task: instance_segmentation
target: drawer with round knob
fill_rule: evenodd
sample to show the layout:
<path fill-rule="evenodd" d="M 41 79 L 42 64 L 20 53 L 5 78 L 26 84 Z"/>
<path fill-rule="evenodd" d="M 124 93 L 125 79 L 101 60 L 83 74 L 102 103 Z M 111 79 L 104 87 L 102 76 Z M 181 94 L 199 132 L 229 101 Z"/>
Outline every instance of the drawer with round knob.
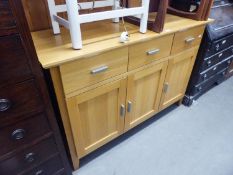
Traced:
<path fill-rule="evenodd" d="M 54 156 L 50 158 L 50 159 L 45 162 L 41 163 L 40 165 L 29 171 L 22 173 L 22 175 L 63 175 L 64 173 L 64 168 L 59 155 L 55 156 Z"/>
<path fill-rule="evenodd" d="M 20 150 L 26 146 L 31 144 L 35 141 L 41 140 L 42 137 L 47 134 L 49 135 L 51 131 L 50 132 L 50 127 L 46 116 L 42 113 L 19 122 L 15 124 L 0 128 L 0 160 L 8 154 L 12 154 L 12 149 L 16 152 Z"/>
<path fill-rule="evenodd" d="M 5 175 L 9 175 L 20 174 L 20 172 L 23 172 L 34 167 L 47 160 L 51 157 L 57 154 L 57 148 L 55 142 L 53 138 L 49 138 L 44 140 L 38 144 L 32 146 L 23 150 L 19 153 L 5 160 L 0 162 L 0 172 Z"/>
<path fill-rule="evenodd" d="M 39 112 L 43 110 L 43 104 L 41 100 L 41 98 L 34 82 L 34 80 L 29 81 L 17 84 L 13 86 L 8 86 L 0 88 L 0 128 L 7 124 L 15 122 L 18 120 L 31 115 Z"/>

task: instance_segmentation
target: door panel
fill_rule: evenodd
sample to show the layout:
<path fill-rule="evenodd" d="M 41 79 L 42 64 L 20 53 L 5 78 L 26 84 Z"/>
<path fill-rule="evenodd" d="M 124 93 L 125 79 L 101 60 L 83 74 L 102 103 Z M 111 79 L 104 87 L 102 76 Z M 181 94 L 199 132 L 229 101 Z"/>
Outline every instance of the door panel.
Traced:
<path fill-rule="evenodd" d="M 125 106 L 126 90 L 126 79 L 122 80 L 119 80 L 100 87 L 81 94 L 75 97 L 67 99 L 67 105 L 70 117 L 70 121 L 74 140 L 76 146 L 76 150 L 79 157 L 82 157 L 101 146 L 123 133 L 124 127 L 124 116 L 120 116 L 120 106 L 123 105 Z"/>
<path fill-rule="evenodd" d="M 158 111 L 159 104 L 162 91 L 163 83 L 164 82 L 167 65 L 167 60 L 166 62 L 154 65 L 153 65 L 142 70 L 132 74 L 128 77 L 127 94 L 127 112 L 125 121 L 125 130 L 128 130 L 149 118 L 150 117 Z"/>
<path fill-rule="evenodd" d="M 162 96 L 161 100 L 160 109 L 161 110 L 165 108 L 183 98 L 192 70 L 194 64 L 197 52 L 198 47 L 194 47 L 196 48 L 190 49 L 174 56 L 169 60 L 168 68 L 165 80 L 163 93 Z"/>

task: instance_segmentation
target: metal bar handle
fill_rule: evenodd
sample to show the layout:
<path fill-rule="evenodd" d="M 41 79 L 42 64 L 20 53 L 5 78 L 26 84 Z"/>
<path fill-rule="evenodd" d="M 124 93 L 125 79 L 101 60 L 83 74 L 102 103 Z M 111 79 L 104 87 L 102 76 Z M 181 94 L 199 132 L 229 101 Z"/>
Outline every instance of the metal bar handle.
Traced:
<path fill-rule="evenodd" d="M 105 71 L 108 70 L 108 66 L 101 66 L 101 67 L 91 70 L 90 73 L 94 75 L 95 74 L 97 74 Z"/>
<path fill-rule="evenodd" d="M 132 108 L 132 102 L 130 101 L 128 101 L 127 108 L 127 112 L 131 112 Z"/>
<path fill-rule="evenodd" d="M 125 105 L 122 104 L 120 107 L 120 116 L 123 117 L 125 116 Z"/>
<path fill-rule="evenodd" d="M 147 55 L 153 55 L 157 54 L 160 50 L 161 49 L 155 49 L 147 51 Z"/>
<path fill-rule="evenodd" d="M 195 41 L 195 38 L 193 37 L 189 37 L 185 39 L 185 42 L 189 44 L 190 44 Z"/>

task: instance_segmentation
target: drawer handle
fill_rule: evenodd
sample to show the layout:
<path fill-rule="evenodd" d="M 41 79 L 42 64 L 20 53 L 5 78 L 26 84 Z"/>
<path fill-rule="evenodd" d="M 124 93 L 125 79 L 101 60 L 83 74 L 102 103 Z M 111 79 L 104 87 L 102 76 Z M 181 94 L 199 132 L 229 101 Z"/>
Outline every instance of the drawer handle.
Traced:
<path fill-rule="evenodd" d="M 101 66 L 101 67 L 94 69 L 89 72 L 92 74 L 97 74 L 105 71 L 108 70 L 108 66 Z"/>
<path fill-rule="evenodd" d="M 11 103 L 10 100 L 6 99 L 0 99 L 0 112 L 2 112 L 6 111 L 11 107 Z"/>
<path fill-rule="evenodd" d="M 39 170 L 34 174 L 37 175 L 43 175 L 44 173 L 44 171 L 43 170 Z"/>
<path fill-rule="evenodd" d="M 35 153 L 29 153 L 27 154 L 26 154 L 24 159 L 25 159 L 26 162 L 30 163 L 34 161 L 35 159 Z"/>
<path fill-rule="evenodd" d="M 193 37 L 187 37 L 189 38 L 185 39 L 185 42 L 188 44 L 190 44 L 195 41 L 195 38 Z"/>
<path fill-rule="evenodd" d="M 23 129 L 16 129 L 16 130 L 12 132 L 11 137 L 15 140 L 20 140 L 24 138 L 25 136 L 25 130 Z"/>
<path fill-rule="evenodd" d="M 147 51 L 147 55 L 154 55 L 160 52 L 160 49 L 155 49 Z"/>

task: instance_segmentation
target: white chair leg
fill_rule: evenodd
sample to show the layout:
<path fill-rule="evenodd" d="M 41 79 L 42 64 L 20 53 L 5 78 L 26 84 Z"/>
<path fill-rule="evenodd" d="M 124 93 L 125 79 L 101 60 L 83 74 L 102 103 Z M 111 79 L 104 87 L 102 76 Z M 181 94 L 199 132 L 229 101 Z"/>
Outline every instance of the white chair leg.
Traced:
<path fill-rule="evenodd" d="M 140 32 L 142 33 L 146 33 L 147 29 L 148 16 L 149 8 L 149 0 L 142 0 L 142 7 L 144 7 L 144 13 L 142 15 L 140 23 Z"/>
<path fill-rule="evenodd" d="M 81 49 L 82 47 L 82 41 L 80 25 L 79 17 L 78 4 L 76 0 L 66 0 L 67 10 L 69 22 L 70 32 L 72 44 L 72 47 L 75 49 Z"/>
<path fill-rule="evenodd" d="M 113 0 L 114 4 L 112 9 L 114 10 L 119 9 L 120 5 L 120 0 Z M 118 23 L 119 22 L 119 18 L 115 18 L 111 20 L 115 23 Z"/>
<path fill-rule="evenodd" d="M 54 34 L 58 34 L 62 33 L 60 31 L 59 23 L 55 21 L 54 16 L 55 14 L 55 16 L 57 15 L 55 2 L 54 0 L 48 0 L 48 5 L 50 13 L 51 23 L 52 21 L 52 26 Z"/>

